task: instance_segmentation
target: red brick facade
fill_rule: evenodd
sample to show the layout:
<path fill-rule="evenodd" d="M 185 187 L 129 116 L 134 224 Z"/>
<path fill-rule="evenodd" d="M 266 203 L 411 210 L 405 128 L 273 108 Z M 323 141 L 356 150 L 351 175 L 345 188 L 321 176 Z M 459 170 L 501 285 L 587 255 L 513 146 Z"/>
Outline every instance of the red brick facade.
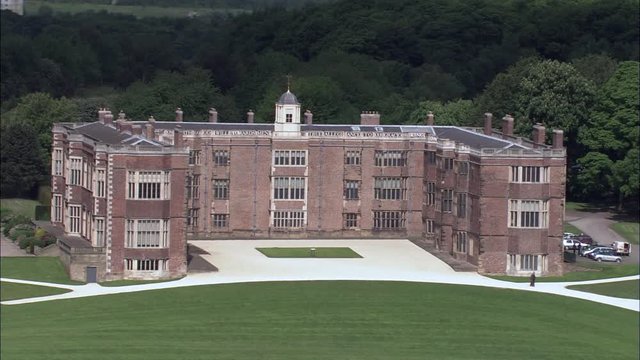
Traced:
<path fill-rule="evenodd" d="M 133 128 L 144 128 L 147 141 L 156 144 L 145 151 L 133 145 L 104 146 L 88 140 L 81 128 L 73 129 L 61 125 L 54 127 L 54 148 L 62 148 L 66 155 L 78 154 L 108 173 L 108 195 L 97 199 L 91 189 L 69 185 L 62 176 L 53 176 L 53 193 L 64 195 L 69 203 L 85 205 L 91 218 L 103 216 L 108 220 L 108 239 L 105 249 L 108 264 L 105 278 L 168 277 L 186 273 L 186 239 L 325 238 L 400 238 L 423 239 L 458 259 L 477 265 L 479 272 L 524 275 L 534 271 L 541 275 L 563 273 L 561 244 L 564 212 L 565 152 L 560 143 L 552 147 L 492 131 L 490 115 L 484 129 L 466 129 L 444 126 L 380 126 L 378 113 L 364 113 L 359 125 L 311 125 L 311 114 L 305 114 L 306 124 L 300 124 L 300 107 L 292 93 L 278 103 L 276 124 L 218 123 L 216 117 L 208 123 L 180 122 L 130 122 L 122 119 L 111 127 L 108 116 L 95 124 L 125 134 Z M 169 219 L 170 237 L 168 248 L 131 248 L 126 246 L 127 219 Z M 163 200 L 134 200 L 127 197 L 128 172 L 135 171 L 170 171 L 170 198 Z M 164 259 L 168 262 L 164 271 L 126 271 L 127 259 Z M 544 126 L 536 127 L 538 143 L 543 140 Z M 95 233 L 84 237 L 95 245 Z"/>

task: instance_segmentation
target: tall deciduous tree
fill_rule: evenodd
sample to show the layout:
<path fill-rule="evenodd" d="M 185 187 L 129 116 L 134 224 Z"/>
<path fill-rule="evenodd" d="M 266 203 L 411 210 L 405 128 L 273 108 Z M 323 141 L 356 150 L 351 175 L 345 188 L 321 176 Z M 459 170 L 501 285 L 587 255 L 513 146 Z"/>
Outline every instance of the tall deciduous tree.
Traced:
<path fill-rule="evenodd" d="M 38 135 L 34 127 L 27 123 L 12 123 L 14 124 L 3 125 L 0 134 L 1 141 L 0 144 L 0 171 L 2 174 L 0 184 L 0 195 L 3 197 L 30 197 L 34 195 L 34 190 L 40 181 L 44 178 L 45 170 L 45 164 L 42 158 L 39 144 Z"/>
<path fill-rule="evenodd" d="M 419 124 L 423 124 L 429 111 L 433 112 L 435 119 L 435 125 L 442 125 L 469 126 L 474 125 L 474 103 L 470 100 L 464 100 L 460 100 L 443 103 L 436 101 L 424 101 L 419 104 L 419 108 L 412 113 L 410 119 L 410 123 Z"/>

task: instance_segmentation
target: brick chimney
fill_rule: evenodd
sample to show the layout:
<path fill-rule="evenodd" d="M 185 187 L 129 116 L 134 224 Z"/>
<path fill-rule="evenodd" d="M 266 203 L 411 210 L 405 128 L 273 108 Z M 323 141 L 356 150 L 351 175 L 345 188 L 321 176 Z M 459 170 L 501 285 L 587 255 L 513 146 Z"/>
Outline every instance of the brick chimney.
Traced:
<path fill-rule="evenodd" d="M 254 112 L 250 109 L 247 113 L 247 123 L 254 123 Z"/>
<path fill-rule="evenodd" d="M 124 110 L 121 110 L 118 115 L 118 119 L 126 120 L 126 114 L 122 111 Z"/>
<path fill-rule="evenodd" d="M 132 134 L 137 135 L 142 135 L 142 126 L 140 125 L 132 125 Z"/>
<path fill-rule="evenodd" d="M 426 125 L 429 126 L 433 126 L 434 124 L 434 115 L 432 111 L 428 111 L 426 118 Z"/>
<path fill-rule="evenodd" d="M 179 106 L 176 110 L 176 116 L 175 121 L 178 122 L 182 122 L 183 120 L 183 112 Z"/>
<path fill-rule="evenodd" d="M 492 135 L 492 117 L 493 117 L 492 113 L 487 112 L 487 113 L 484 114 L 484 134 L 489 136 Z"/>
<path fill-rule="evenodd" d="M 105 109 L 104 112 L 104 123 L 105 125 L 109 125 L 113 124 L 113 115 L 110 111 Z"/>
<path fill-rule="evenodd" d="M 217 123 L 218 121 L 218 114 L 215 108 L 210 108 L 209 111 L 209 117 L 208 121 L 211 123 Z"/>
<path fill-rule="evenodd" d="M 182 147 L 183 143 L 183 136 L 182 132 L 181 125 L 176 125 L 174 131 L 174 144 L 172 144 L 176 147 Z"/>
<path fill-rule="evenodd" d="M 106 109 L 102 108 L 99 108 L 98 113 L 98 121 L 104 124 L 105 120 Z"/>
<path fill-rule="evenodd" d="M 313 115 L 311 111 L 307 109 L 304 114 L 305 124 L 310 125 L 313 123 Z"/>
<path fill-rule="evenodd" d="M 513 136 L 514 120 L 514 118 L 509 114 L 508 114 L 503 117 L 502 122 L 502 130 L 503 136 L 504 138 Z"/>
<path fill-rule="evenodd" d="M 155 140 L 154 126 L 153 125 L 150 121 L 149 123 L 145 124 L 145 137 L 150 140 Z"/>
<path fill-rule="evenodd" d="M 540 123 L 538 123 L 533 126 L 532 137 L 533 142 L 537 145 L 543 145 L 545 144 L 546 134 L 546 130 L 544 126 Z"/>
<path fill-rule="evenodd" d="M 563 144 L 564 137 L 563 130 L 555 129 L 553 131 L 552 145 L 553 149 L 561 149 L 564 147 Z"/>
<path fill-rule="evenodd" d="M 370 111 L 363 111 L 360 117 L 361 121 L 361 125 L 380 125 L 380 115 L 378 112 Z"/>
<path fill-rule="evenodd" d="M 120 120 L 120 119 L 115 121 L 115 126 L 117 131 L 121 132 L 125 130 L 125 120 Z"/>

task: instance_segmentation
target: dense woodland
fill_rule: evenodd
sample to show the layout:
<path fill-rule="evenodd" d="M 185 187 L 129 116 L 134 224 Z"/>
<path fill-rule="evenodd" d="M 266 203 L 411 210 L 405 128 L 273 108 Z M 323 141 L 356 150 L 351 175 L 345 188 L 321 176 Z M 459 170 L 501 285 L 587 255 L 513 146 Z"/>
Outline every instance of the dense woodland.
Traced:
<path fill-rule="evenodd" d="M 255 110 L 257 121 L 272 121 L 274 101 L 286 87 L 286 74 L 292 74 L 292 90 L 320 123 L 353 123 L 363 109 L 379 111 L 385 124 L 422 122 L 427 111 L 434 111 L 437 123 L 479 127 L 484 112 L 491 111 L 497 119 L 510 112 L 516 119 L 516 131 L 528 137 L 535 122 L 565 130 L 569 156 L 569 195 L 570 199 L 609 200 L 621 204 L 638 202 L 638 71 L 639 41 L 638 0 L 455 0 L 352 0 L 307 4 L 298 8 L 270 7 L 233 17 L 221 16 L 191 19 L 142 19 L 105 13 L 55 14 L 45 11 L 26 18 L 2 11 L 1 25 L 2 174 L 2 196 L 26 195 L 48 173 L 51 122 L 58 121 L 95 121 L 98 106 L 124 110 L 131 119 L 173 119 L 176 106 L 183 108 L 186 120 L 203 121 L 209 107 L 216 106 L 222 121 L 241 122 L 249 109 Z M 9 168 L 19 152 L 27 151 L 12 138 L 30 138 L 41 156 L 23 156 L 17 171 Z M 11 173 L 23 180 L 10 184 Z"/>

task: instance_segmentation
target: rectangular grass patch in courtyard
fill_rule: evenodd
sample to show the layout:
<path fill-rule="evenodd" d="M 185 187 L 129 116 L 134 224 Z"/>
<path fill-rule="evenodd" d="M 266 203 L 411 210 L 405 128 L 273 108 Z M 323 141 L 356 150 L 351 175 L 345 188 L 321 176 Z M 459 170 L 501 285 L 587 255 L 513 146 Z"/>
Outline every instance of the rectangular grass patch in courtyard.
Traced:
<path fill-rule="evenodd" d="M 627 242 L 634 244 L 638 244 L 640 240 L 640 223 L 634 222 L 618 222 L 610 225 L 611 230 L 612 229 L 621 236 L 625 238 Z"/>
<path fill-rule="evenodd" d="M 587 292 L 602 295 L 623 298 L 636 299 L 640 299 L 640 293 L 639 280 L 630 280 L 624 281 L 606 283 L 585 285 L 576 285 L 568 286 L 569 289 Z"/>
<path fill-rule="evenodd" d="M 266 256 L 272 258 L 361 258 L 363 257 L 348 247 L 272 247 L 270 248 L 255 248 Z"/>

